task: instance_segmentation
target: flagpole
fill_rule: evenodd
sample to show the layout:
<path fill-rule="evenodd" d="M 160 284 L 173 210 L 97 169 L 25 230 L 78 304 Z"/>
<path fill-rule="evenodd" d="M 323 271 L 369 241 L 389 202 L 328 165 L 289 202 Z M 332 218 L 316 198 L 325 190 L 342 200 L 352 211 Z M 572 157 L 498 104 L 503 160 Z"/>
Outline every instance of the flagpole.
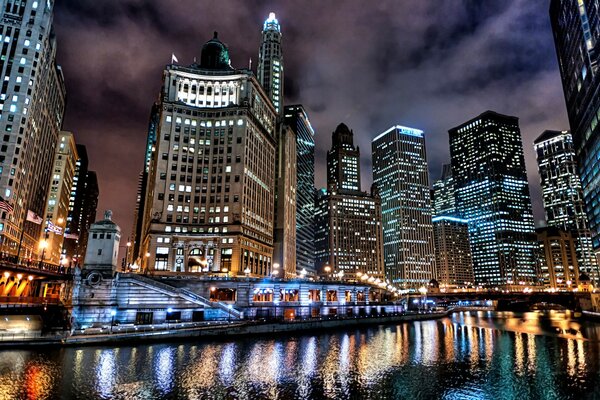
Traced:
<path fill-rule="evenodd" d="M 21 228 L 21 233 L 19 241 L 18 249 L 17 254 L 17 265 L 19 262 L 20 252 L 22 247 L 22 243 L 24 235 L 25 228 L 25 224 L 27 221 L 26 217 Z"/>

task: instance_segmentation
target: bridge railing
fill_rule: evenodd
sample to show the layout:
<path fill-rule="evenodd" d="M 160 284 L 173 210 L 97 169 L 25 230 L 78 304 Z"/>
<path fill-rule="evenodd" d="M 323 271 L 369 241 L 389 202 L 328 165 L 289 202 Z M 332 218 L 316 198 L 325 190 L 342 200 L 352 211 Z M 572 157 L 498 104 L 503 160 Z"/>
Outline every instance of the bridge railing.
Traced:
<path fill-rule="evenodd" d="M 0 296 L 0 306 L 10 305 L 55 305 L 60 304 L 60 299 L 58 298 L 39 297 L 23 296 Z"/>
<path fill-rule="evenodd" d="M 0 263 L 5 264 L 9 267 L 29 272 L 46 273 L 69 276 L 73 274 L 74 269 L 73 267 L 50 263 L 39 260 L 33 260 L 29 258 L 19 257 L 12 255 L 0 254 Z"/>

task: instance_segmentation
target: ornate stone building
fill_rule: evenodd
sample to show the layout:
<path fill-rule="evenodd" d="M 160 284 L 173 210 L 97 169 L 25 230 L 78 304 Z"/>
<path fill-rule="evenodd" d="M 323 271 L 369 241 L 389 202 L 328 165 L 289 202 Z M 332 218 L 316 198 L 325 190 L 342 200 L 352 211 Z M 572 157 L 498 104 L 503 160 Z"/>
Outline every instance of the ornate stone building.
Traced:
<path fill-rule="evenodd" d="M 189 66 L 168 65 L 163 75 L 163 88 L 160 96 L 156 140 L 148 171 L 148 184 L 144 192 L 145 199 L 140 256 L 141 268 L 155 274 L 202 274 L 266 276 L 271 274 L 273 266 L 273 251 L 276 145 L 276 110 L 251 70 L 231 68 L 227 46 L 220 41 L 215 33 L 214 37 L 203 46 L 200 61 Z"/>

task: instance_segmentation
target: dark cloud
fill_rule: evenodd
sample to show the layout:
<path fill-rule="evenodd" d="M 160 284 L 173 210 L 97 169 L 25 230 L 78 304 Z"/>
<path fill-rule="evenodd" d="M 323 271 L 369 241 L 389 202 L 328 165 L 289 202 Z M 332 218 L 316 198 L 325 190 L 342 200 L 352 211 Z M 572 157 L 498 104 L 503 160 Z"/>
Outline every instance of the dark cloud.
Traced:
<path fill-rule="evenodd" d="M 270 10 L 276 12 L 283 30 L 288 103 L 303 103 L 308 110 L 317 134 L 317 185 L 325 184 L 325 152 L 330 146 L 330 134 L 340 121 L 346 122 L 354 131 L 362 153 L 363 189 L 370 186 L 370 140 L 395 123 L 421 128 L 426 132 L 431 179 L 438 179 L 442 163 L 449 160 L 447 130 L 488 109 L 518 116 L 521 122 L 527 164 L 537 218 L 542 218 L 538 180 L 531 142 L 544 130 L 568 128 L 546 3 L 517 0 L 499 2 L 426 0 L 416 1 L 269 1 L 183 0 L 161 1 L 131 0 L 74 0 L 57 3 L 55 23 L 59 44 L 59 61 L 64 68 L 69 98 L 64 128 L 75 132 L 78 141 L 88 146 L 92 168 L 98 170 L 101 188 L 100 209 L 113 208 L 116 219 L 126 231 L 130 230 L 138 174 L 142 167 L 147 123 L 150 108 L 159 93 L 163 68 L 174 52 L 182 64 L 191 63 L 215 29 L 229 46 L 234 66 L 246 67 L 251 59 L 256 67 L 262 22 Z"/>

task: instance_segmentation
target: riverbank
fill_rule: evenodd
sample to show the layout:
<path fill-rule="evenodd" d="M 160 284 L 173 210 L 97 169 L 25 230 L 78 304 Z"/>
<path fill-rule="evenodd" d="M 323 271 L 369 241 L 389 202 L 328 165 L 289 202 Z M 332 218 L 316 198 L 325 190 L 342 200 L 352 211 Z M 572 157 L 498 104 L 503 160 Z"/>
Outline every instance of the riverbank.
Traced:
<path fill-rule="evenodd" d="M 328 330 L 349 329 L 378 325 L 399 323 L 413 321 L 439 319 L 447 316 L 449 312 L 440 312 L 436 313 L 410 314 L 361 318 L 345 318 L 321 319 L 279 322 L 234 321 L 216 325 L 207 325 L 199 327 L 158 330 L 140 330 L 96 334 L 64 335 L 57 335 L 50 337 L 21 338 L 17 340 L 0 341 L 0 349 L 7 348 L 37 346 L 69 346 L 129 344 L 134 343 L 180 341 L 205 338 L 213 339 L 255 336 L 277 335 Z"/>

